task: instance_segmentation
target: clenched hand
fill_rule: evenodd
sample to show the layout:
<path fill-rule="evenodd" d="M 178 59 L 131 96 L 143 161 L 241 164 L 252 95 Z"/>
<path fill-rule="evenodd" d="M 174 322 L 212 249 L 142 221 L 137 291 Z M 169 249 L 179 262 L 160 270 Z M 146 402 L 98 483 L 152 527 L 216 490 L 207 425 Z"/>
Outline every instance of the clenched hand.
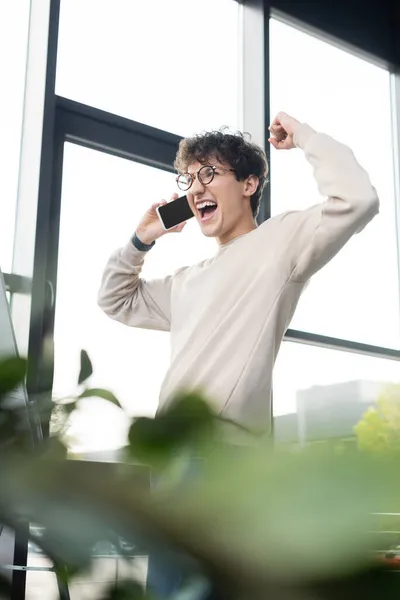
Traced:
<path fill-rule="evenodd" d="M 294 133 L 300 122 L 286 113 L 284 112 L 279 112 L 274 119 L 272 123 L 268 128 L 272 135 L 268 140 L 274 148 L 279 150 L 284 149 L 288 150 L 296 147 L 293 141 Z"/>

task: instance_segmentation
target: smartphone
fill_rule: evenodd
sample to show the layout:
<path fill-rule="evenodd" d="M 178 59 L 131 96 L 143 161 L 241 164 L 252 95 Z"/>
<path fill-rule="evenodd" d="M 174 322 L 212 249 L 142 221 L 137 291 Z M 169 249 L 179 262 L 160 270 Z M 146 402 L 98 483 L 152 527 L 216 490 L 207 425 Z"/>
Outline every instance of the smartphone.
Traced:
<path fill-rule="evenodd" d="M 164 229 L 167 230 L 171 229 L 183 222 L 195 216 L 194 215 L 187 199 L 186 195 L 179 197 L 179 198 L 157 208 L 156 211 Z"/>

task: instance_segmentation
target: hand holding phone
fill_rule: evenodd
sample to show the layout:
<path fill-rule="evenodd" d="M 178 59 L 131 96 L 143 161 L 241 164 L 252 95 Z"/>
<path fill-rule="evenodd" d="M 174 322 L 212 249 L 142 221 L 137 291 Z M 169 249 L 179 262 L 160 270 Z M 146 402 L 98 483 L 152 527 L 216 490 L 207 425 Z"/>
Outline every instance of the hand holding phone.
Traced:
<path fill-rule="evenodd" d="M 165 201 L 155 203 L 146 211 L 136 229 L 136 233 L 142 243 L 149 245 L 156 240 L 167 233 L 181 232 L 186 224 L 186 219 L 176 226 L 167 229 L 164 223 L 160 217 L 157 209 L 172 204 L 178 199 L 178 194 L 174 194 L 171 198 L 170 204 Z M 193 216 L 192 211 L 190 216 Z"/>
<path fill-rule="evenodd" d="M 174 199 L 169 203 L 165 203 L 157 207 L 156 211 L 160 221 L 165 231 L 169 231 L 194 216 L 187 199 L 186 195 Z"/>

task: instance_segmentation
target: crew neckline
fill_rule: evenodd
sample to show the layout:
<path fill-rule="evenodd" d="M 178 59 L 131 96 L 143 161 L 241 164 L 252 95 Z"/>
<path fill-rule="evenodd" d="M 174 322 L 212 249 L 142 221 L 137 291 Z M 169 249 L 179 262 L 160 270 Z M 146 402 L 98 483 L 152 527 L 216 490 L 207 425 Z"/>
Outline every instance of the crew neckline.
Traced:
<path fill-rule="evenodd" d="M 246 233 L 240 235 L 236 237 L 222 245 L 218 246 L 218 249 L 217 254 L 231 246 L 236 242 L 252 234 L 258 230 L 259 228 L 259 224 L 256 228 Z"/>

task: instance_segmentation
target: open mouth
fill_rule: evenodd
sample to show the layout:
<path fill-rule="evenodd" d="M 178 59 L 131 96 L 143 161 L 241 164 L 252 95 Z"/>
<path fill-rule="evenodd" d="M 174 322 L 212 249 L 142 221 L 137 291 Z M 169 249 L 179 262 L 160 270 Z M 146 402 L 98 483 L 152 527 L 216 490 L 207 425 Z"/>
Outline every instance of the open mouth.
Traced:
<path fill-rule="evenodd" d="M 217 205 L 215 202 L 211 201 L 204 201 L 206 202 L 202 202 L 197 205 L 197 209 L 200 215 L 201 221 L 206 221 L 212 218 L 215 213 L 217 209 Z"/>

